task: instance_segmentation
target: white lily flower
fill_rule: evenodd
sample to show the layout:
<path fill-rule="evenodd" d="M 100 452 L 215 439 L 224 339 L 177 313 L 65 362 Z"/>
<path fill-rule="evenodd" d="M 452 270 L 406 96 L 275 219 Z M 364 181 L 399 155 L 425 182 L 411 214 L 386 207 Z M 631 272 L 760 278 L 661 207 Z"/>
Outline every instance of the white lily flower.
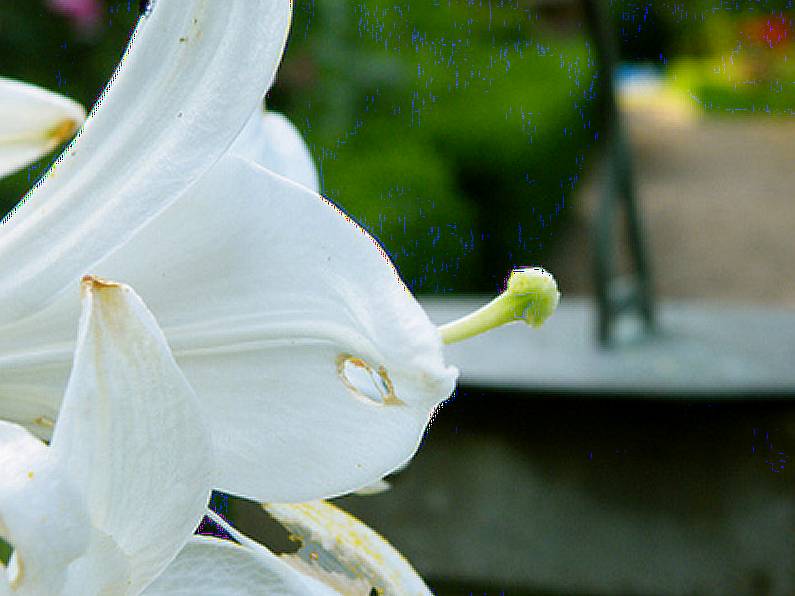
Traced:
<path fill-rule="evenodd" d="M 72 136 L 85 118 L 85 111 L 79 104 L 67 98 L 32 85 L 0 77 L 0 178 L 26 166 L 53 150 Z"/>
<path fill-rule="evenodd" d="M 441 336 L 406 288 L 377 242 L 332 204 L 310 190 L 260 166 L 230 147 L 260 104 L 282 54 L 290 16 L 289 0 L 158 0 L 142 19 L 114 78 L 77 137 L 52 171 L 32 190 L 0 229 L 0 269 L 14 273 L 0 277 L 0 417 L 19 423 L 45 438 L 52 429 L 69 369 L 78 280 L 88 272 L 135 286 L 157 317 L 207 419 L 216 463 L 210 477 L 212 487 L 269 502 L 302 501 L 351 491 L 377 480 L 412 456 L 435 407 L 452 392 L 458 371 L 443 364 Z"/>
<path fill-rule="evenodd" d="M 73 366 L 57 427 L 49 447 L 20 426 L 0 420 L 0 534 L 15 547 L 8 569 L 0 567 L 0 595 L 53 596 L 204 594 L 208 595 L 273 593 L 298 595 L 333 593 L 262 548 L 236 533 L 241 545 L 191 534 L 204 514 L 210 491 L 212 446 L 196 396 L 179 369 L 153 316 L 129 287 L 88 278 L 83 283 L 83 302 Z"/>

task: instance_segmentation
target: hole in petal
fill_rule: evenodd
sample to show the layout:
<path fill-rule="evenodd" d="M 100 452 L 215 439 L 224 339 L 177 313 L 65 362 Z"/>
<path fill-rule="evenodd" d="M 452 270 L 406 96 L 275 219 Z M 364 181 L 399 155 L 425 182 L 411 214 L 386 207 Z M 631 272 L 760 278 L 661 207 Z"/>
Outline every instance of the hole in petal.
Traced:
<path fill-rule="evenodd" d="M 386 370 L 383 366 L 375 368 L 362 359 L 348 354 L 341 354 L 337 360 L 337 367 L 338 373 L 344 385 L 357 397 L 373 404 L 382 405 L 403 405 L 395 393 L 394 386 Z"/>

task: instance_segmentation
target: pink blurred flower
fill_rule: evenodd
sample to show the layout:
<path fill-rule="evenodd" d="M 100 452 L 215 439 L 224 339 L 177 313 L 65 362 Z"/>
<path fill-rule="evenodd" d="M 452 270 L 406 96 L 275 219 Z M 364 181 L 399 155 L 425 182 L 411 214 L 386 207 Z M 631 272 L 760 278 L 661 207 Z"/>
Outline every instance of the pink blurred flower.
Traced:
<path fill-rule="evenodd" d="M 791 35 L 791 26 L 789 18 L 782 16 L 769 15 L 746 20 L 743 24 L 743 32 L 750 38 L 753 43 L 771 48 L 788 45 Z"/>
<path fill-rule="evenodd" d="M 89 31 L 94 30 L 99 23 L 102 15 L 102 5 L 101 0 L 47 0 L 47 4 L 51 10 L 65 16 L 72 21 L 73 25 L 77 28 L 84 31 Z"/>

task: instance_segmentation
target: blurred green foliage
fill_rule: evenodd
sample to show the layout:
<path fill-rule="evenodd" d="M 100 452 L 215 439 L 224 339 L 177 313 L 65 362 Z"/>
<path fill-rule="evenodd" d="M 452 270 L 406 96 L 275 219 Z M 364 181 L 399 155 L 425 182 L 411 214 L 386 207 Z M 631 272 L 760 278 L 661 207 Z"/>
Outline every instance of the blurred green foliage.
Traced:
<path fill-rule="evenodd" d="M 663 63 L 672 58 L 680 56 L 712 56 L 731 49 L 743 41 L 738 29 L 738 24 L 750 20 L 760 19 L 764 21 L 782 17 L 791 23 L 793 8 L 793 0 L 689 0 L 685 2 L 678 0 L 611 0 L 609 4 L 615 27 L 621 40 L 622 57 L 627 60 L 658 60 Z"/>
<path fill-rule="evenodd" d="M 13 549 L 8 543 L 1 539 L 0 540 L 0 564 L 7 567 L 10 558 L 13 553 Z"/>
<path fill-rule="evenodd" d="M 583 35 L 555 36 L 534 11 L 516 2 L 312 2 L 296 2 L 295 24 L 284 66 L 269 104 L 290 114 L 305 134 L 321 169 L 323 192 L 357 219 L 380 240 L 414 291 L 489 290 L 501 285 L 511 265 L 542 263 L 545 249 L 563 220 L 566 204 L 579 177 L 586 149 L 593 137 L 594 72 L 589 46 Z"/>
<path fill-rule="evenodd" d="M 412 289 L 421 292 L 495 289 L 514 265 L 543 264 L 544 254 L 564 217 L 597 127 L 592 122 L 595 74 L 590 46 L 575 22 L 567 35 L 557 35 L 529 3 L 522 1 L 376 1 L 296 0 L 294 24 L 285 59 L 266 104 L 289 115 L 306 137 L 321 172 L 322 190 L 379 239 Z M 136 16 L 138 2 L 105 0 L 107 20 L 90 36 L 44 8 L 43 0 L 0 6 L 0 74 L 37 83 L 91 105 L 118 61 Z M 0 195 L 7 197 L 6 208 L 44 171 L 42 164 L 1 184 Z"/>
<path fill-rule="evenodd" d="M 770 61 L 739 56 L 730 62 L 719 57 L 696 59 L 682 58 L 671 61 L 667 74 L 673 86 L 685 90 L 707 113 L 720 115 L 759 114 L 795 116 L 795 62 L 782 60 Z"/>

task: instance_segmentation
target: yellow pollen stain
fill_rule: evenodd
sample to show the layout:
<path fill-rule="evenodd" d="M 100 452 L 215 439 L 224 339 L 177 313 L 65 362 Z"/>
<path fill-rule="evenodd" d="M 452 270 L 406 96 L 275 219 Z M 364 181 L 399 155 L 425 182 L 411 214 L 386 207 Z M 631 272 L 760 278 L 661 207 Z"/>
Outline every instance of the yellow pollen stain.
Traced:
<path fill-rule="evenodd" d="M 34 419 L 34 423 L 39 426 L 49 429 L 54 429 L 54 421 L 50 418 L 46 416 L 40 416 Z"/>
<path fill-rule="evenodd" d="M 75 132 L 79 126 L 78 122 L 72 119 L 65 119 L 54 126 L 47 131 L 47 137 L 57 144 L 63 143 L 69 140 Z"/>
<path fill-rule="evenodd" d="M 32 480 L 34 477 L 34 473 L 33 471 L 29 471 L 27 474 L 28 479 Z"/>

